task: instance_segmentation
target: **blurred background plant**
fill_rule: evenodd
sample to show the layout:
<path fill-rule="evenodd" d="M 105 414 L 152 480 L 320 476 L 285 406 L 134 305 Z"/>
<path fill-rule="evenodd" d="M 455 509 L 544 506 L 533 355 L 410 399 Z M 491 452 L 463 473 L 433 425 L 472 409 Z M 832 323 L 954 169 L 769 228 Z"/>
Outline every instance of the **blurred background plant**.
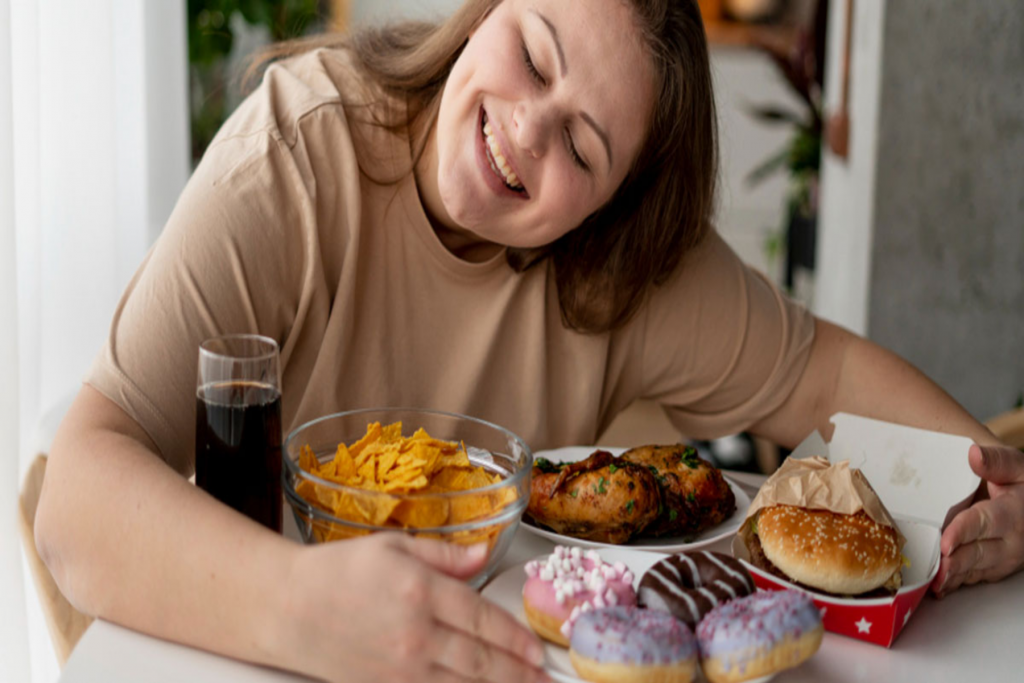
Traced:
<path fill-rule="evenodd" d="M 323 0 L 188 0 L 188 27 L 192 158 L 195 165 L 222 124 L 241 98 L 238 86 L 238 67 L 248 54 L 266 44 L 322 31 L 326 14 L 321 5 Z"/>
<path fill-rule="evenodd" d="M 749 106 L 749 113 L 758 120 L 770 125 L 788 125 L 794 129 L 789 141 L 783 148 L 750 171 L 745 180 L 752 186 L 779 172 L 788 173 L 789 186 L 785 223 L 769 235 L 766 245 L 769 259 L 775 260 L 783 251 L 785 255 L 784 285 L 793 295 L 800 269 L 813 274 L 818 208 L 818 194 L 822 141 L 824 129 L 822 99 L 828 0 L 817 0 L 810 24 L 799 28 L 793 41 L 755 41 L 755 45 L 767 54 L 804 106 L 798 110 L 771 104 Z"/>

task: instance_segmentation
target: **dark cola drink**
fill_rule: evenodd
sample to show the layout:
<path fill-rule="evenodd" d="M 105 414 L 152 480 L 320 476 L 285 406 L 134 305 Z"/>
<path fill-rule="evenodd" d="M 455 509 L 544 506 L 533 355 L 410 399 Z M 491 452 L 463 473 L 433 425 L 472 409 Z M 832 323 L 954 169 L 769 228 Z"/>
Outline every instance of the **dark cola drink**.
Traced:
<path fill-rule="evenodd" d="M 234 381 L 204 385 L 197 388 L 196 484 L 224 503 L 278 533 L 282 531 L 282 493 L 281 484 L 282 453 L 281 394 L 275 386 L 253 382 Z"/>

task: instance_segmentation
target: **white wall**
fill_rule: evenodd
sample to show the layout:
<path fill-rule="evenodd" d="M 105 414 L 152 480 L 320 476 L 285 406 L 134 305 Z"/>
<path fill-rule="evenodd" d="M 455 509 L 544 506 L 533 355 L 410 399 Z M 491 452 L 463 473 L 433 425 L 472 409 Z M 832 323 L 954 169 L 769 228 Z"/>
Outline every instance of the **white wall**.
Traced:
<path fill-rule="evenodd" d="M 792 126 L 771 126 L 755 120 L 748 111 L 753 107 L 767 105 L 786 108 L 797 113 L 802 112 L 801 101 L 792 91 L 769 57 L 755 49 L 711 46 L 711 62 L 719 120 L 720 174 L 718 228 L 723 237 L 745 262 L 780 281 L 783 254 L 770 261 L 766 246 L 767 239 L 782 230 L 786 214 L 787 172 L 782 171 L 751 187 L 746 176 L 763 161 L 779 152 L 793 136 Z"/>
<path fill-rule="evenodd" d="M 354 24 L 358 26 L 367 23 L 406 18 L 429 19 L 435 19 L 449 14 L 462 4 L 462 0 L 352 0 L 352 19 Z"/>
<path fill-rule="evenodd" d="M 823 151 L 816 270 L 829 276 L 816 278 L 815 309 L 816 314 L 862 335 L 867 333 L 868 303 L 875 196 L 878 126 L 881 85 L 883 27 L 885 0 L 855 2 L 850 67 L 850 142 L 848 159 L 842 160 L 827 151 Z M 846 0 L 830 0 L 825 99 L 827 112 L 835 111 L 839 104 Z"/>

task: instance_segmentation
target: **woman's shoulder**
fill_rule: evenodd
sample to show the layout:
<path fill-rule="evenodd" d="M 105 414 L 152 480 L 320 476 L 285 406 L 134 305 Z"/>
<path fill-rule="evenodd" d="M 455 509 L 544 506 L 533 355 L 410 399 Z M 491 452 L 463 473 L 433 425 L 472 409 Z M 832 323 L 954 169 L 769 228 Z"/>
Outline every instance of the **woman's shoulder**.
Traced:
<path fill-rule="evenodd" d="M 259 86 L 248 95 L 220 129 L 204 155 L 204 166 L 214 169 L 215 175 L 230 175 L 241 169 L 262 168 L 269 154 L 286 158 L 289 172 L 312 190 L 317 178 L 326 174 L 336 179 L 361 170 L 368 173 L 387 159 L 390 166 L 394 157 L 408 156 L 408 146 L 399 144 L 397 138 L 367 123 L 367 112 L 388 103 L 382 94 L 371 85 L 355 65 L 347 50 L 340 48 L 319 48 L 270 64 Z"/>
<path fill-rule="evenodd" d="M 243 101 L 224 124 L 211 144 L 211 148 L 225 140 L 266 135 L 278 137 L 291 146 L 296 142 L 304 119 L 321 110 L 342 114 L 346 103 L 363 97 L 366 88 L 349 59 L 342 50 L 318 49 L 270 64 L 266 70 L 260 83 Z M 342 125 L 348 125 L 341 115 L 337 121 Z"/>

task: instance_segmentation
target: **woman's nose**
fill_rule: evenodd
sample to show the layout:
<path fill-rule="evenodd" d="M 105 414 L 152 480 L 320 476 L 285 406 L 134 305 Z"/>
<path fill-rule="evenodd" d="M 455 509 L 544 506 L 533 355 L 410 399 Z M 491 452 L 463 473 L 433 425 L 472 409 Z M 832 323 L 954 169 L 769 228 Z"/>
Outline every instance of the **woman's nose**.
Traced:
<path fill-rule="evenodd" d="M 551 107 L 539 102 L 520 102 L 515 107 L 512 114 L 513 136 L 520 149 L 534 158 L 540 158 L 546 152 L 549 136 L 550 122 L 553 118 Z"/>

